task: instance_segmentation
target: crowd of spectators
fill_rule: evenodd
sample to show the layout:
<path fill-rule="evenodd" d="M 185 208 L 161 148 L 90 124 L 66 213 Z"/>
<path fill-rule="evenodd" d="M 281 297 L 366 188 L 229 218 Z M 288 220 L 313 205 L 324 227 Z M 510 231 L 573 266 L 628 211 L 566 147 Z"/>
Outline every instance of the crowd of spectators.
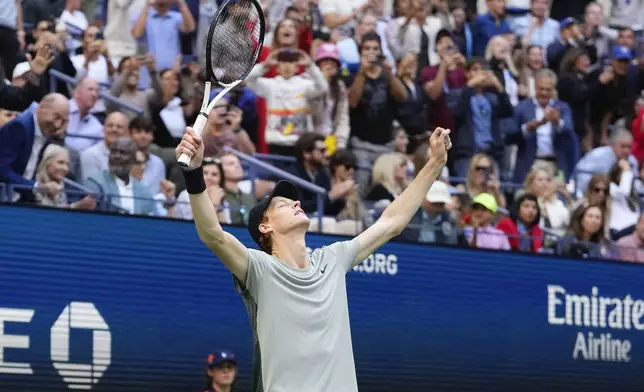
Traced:
<path fill-rule="evenodd" d="M 244 225 L 250 208 L 271 190 L 280 173 L 253 167 L 252 177 L 240 157 L 253 156 L 326 191 L 321 195 L 302 188 L 302 208 L 312 217 L 311 230 L 353 236 L 366 228 L 404 189 L 428 159 L 428 137 L 436 126 L 451 129 L 453 145 L 448 164 L 402 238 L 409 241 L 644 262 L 644 222 L 642 212 L 644 141 L 644 56 L 642 43 L 644 0 L 585 1 L 511 0 L 261 0 L 268 32 L 258 62 L 245 81 L 225 96 L 210 113 L 203 133 L 207 158 L 203 164 L 207 191 L 223 223 Z M 5 200 L 55 207 L 191 219 L 192 214 L 174 150 L 186 129 L 198 115 L 205 83 L 205 33 L 222 0 L 12 0 L 0 10 L 0 92 L 0 181 Z"/>

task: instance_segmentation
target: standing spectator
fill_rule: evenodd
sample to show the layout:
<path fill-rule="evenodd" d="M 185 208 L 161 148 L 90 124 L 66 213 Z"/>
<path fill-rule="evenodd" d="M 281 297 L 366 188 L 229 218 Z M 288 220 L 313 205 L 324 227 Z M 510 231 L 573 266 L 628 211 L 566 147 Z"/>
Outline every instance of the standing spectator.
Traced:
<path fill-rule="evenodd" d="M 129 214 L 146 215 L 155 215 L 157 210 L 156 203 L 150 190 L 139 181 L 132 178 L 130 174 L 132 168 L 136 163 L 136 144 L 128 137 L 120 137 L 110 146 L 109 169 L 102 172 L 95 173 L 86 180 L 85 185 L 94 194 L 100 197 L 100 205 L 103 210 L 120 212 Z"/>
<path fill-rule="evenodd" d="M 68 136 L 65 140 L 66 145 L 80 152 L 97 143 L 103 136 L 103 126 L 99 120 L 91 113 L 91 109 L 95 106 L 98 100 L 99 87 L 96 81 L 87 77 L 81 79 L 77 84 L 74 93 L 74 98 L 70 101 L 69 108 L 69 125 L 67 130 Z"/>
<path fill-rule="evenodd" d="M 247 224 L 248 213 L 252 207 L 256 204 L 256 200 L 255 196 L 244 192 L 240 189 L 240 183 L 244 177 L 244 172 L 238 157 L 230 153 L 225 153 L 220 157 L 223 170 L 225 196 L 225 200 L 230 208 L 230 223 L 236 225 Z"/>
<path fill-rule="evenodd" d="M 400 25 L 398 34 L 401 45 L 398 55 L 399 59 L 408 53 L 418 54 L 418 72 L 427 66 L 435 65 L 440 61 L 435 51 L 436 36 L 441 29 L 449 26 L 444 26 L 439 18 L 431 14 L 432 8 L 429 0 L 411 0 L 407 16 L 402 25 Z"/>
<path fill-rule="evenodd" d="M 5 0 L 0 8 L 0 43 L 0 66 L 4 71 L 4 75 L 0 71 L 0 83 L 5 75 L 11 75 L 16 64 L 20 62 L 19 57 L 20 50 L 25 46 L 25 32 L 23 26 L 21 0 Z"/>
<path fill-rule="evenodd" d="M 535 76 L 540 70 L 544 68 L 544 49 L 536 45 L 531 45 L 526 48 L 523 63 L 522 69 L 520 70 L 519 79 L 518 94 L 521 99 L 526 98 L 534 99 L 536 95 Z"/>
<path fill-rule="evenodd" d="M 108 115 L 105 122 L 103 140 L 81 152 L 80 158 L 81 160 L 81 171 L 84 179 L 96 174 L 108 170 L 109 164 L 110 149 L 115 141 L 128 135 L 128 118 L 119 112 L 115 112 Z"/>
<path fill-rule="evenodd" d="M 340 76 L 340 69 L 341 65 L 338 50 L 334 44 L 324 43 L 317 50 L 315 61 L 325 78 L 329 86 L 328 95 L 319 97 L 311 102 L 313 121 L 316 133 L 325 136 L 330 156 L 337 149 L 343 149 L 347 147 L 350 133 L 349 124 L 349 110 L 347 89 Z"/>
<path fill-rule="evenodd" d="M 472 157 L 469 163 L 464 191 L 469 195 L 471 199 L 475 199 L 480 194 L 484 193 L 493 195 L 498 206 L 505 207 L 506 203 L 505 197 L 501 191 L 499 179 L 500 179 L 498 165 L 494 163 L 490 157 L 482 153 L 478 153 Z"/>
<path fill-rule="evenodd" d="M 604 59 L 610 55 L 610 48 L 613 42 L 617 37 L 616 31 L 605 26 L 603 7 L 598 2 L 593 1 L 586 5 L 584 15 L 584 23 L 581 30 L 588 43 L 596 48 L 597 59 L 600 64 Z"/>
<path fill-rule="evenodd" d="M 595 49 L 584 43 L 584 38 L 577 22 L 574 18 L 568 17 L 560 22 L 560 39 L 547 47 L 546 54 L 547 61 L 549 68 L 557 71 L 560 69 L 561 63 L 567 52 L 569 50 L 573 48 L 581 48 L 589 50 L 592 50 L 591 61 L 595 62 L 597 58 Z"/>
<path fill-rule="evenodd" d="M 429 98 L 426 92 L 417 80 L 416 76 L 417 72 L 417 57 L 412 53 L 408 53 L 400 62 L 397 74 L 398 77 L 405 87 L 407 95 L 407 99 L 396 103 L 396 116 L 397 120 L 405 131 L 411 136 L 414 141 L 414 148 L 421 142 L 426 141 L 428 137 L 427 118 L 427 109 Z"/>
<path fill-rule="evenodd" d="M 221 161 L 218 159 L 208 158 L 204 158 L 203 165 L 203 175 L 207 193 L 210 199 L 217 211 L 217 217 L 220 223 L 225 224 L 230 224 L 230 210 L 226 201 L 224 200 L 225 194 L 224 188 L 225 184 L 225 179 Z M 177 199 L 177 205 L 175 211 L 175 217 L 179 219 L 193 220 L 193 215 L 187 190 L 183 190 L 179 195 Z"/>
<path fill-rule="evenodd" d="M 229 351 L 217 351 L 208 356 L 208 366 L 206 374 L 206 381 L 205 392 L 232 392 L 237 373 L 237 366 L 238 366 L 235 354 Z"/>
<path fill-rule="evenodd" d="M 69 113 L 69 102 L 65 97 L 59 94 L 53 93 L 45 96 L 39 104 L 34 104 L 14 120 L 0 129 L 0 181 L 2 182 L 34 187 L 36 183 L 34 177 L 41 153 L 52 137 L 64 135 L 67 125 Z M 40 184 L 49 188 L 54 195 L 61 187 L 56 184 Z"/>
<path fill-rule="evenodd" d="M 636 34 L 634 30 L 628 27 L 624 27 L 619 30 L 618 35 L 616 42 L 615 42 L 617 46 L 621 46 L 626 48 L 630 50 L 633 57 L 634 58 L 638 57 L 640 53 L 637 46 Z"/>
<path fill-rule="evenodd" d="M 487 0 L 488 13 L 477 16 L 473 28 L 473 39 L 474 45 L 473 56 L 483 56 L 488 43 L 493 36 L 507 34 L 513 32 L 506 20 L 505 9 L 505 0 Z"/>
<path fill-rule="evenodd" d="M 226 147 L 233 148 L 247 154 L 255 154 L 255 148 L 246 131 L 241 128 L 242 118 L 243 114 L 241 109 L 230 104 L 226 95 L 219 100 L 217 104 L 210 113 L 202 134 L 206 156 L 216 156 L 221 154 Z"/>
<path fill-rule="evenodd" d="M 355 184 L 354 180 L 350 178 L 340 183 L 334 184 L 332 187 L 331 176 L 328 167 L 328 157 L 323 137 L 315 134 L 306 134 L 301 137 L 296 144 L 298 162 L 295 166 L 292 171 L 294 175 L 305 180 L 321 187 L 327 191 L 324 201 L 324 212 L 326 216 L 336 216 L 345 206 L 345 198 L 354 190 Z M 317 194 L 306 190 L 302 190 L 300 199 L 301 203 L 301 208 L 308 213 L 316 212 L 318 210 L 317 199 Z"/>
<path fill-rule="evenodd" d="M 76 70 L 65 47 L 65 32 L 55 33 L 48 31 L 41 34 L 37 42 L 34 44 L 30 53 L 32 56 L 40 50 L 46 50 L 51 51 L 54 55 L 42 74 L 41 81 L 43 85 L 46 80 L 52 85 L 52 76 L 48 70 L 55 70 L 64 74 L 72 78 L 76 77 Z M 59 80 L 54 80 L 52 92 L 57 92 L 69 97 L 70 90 L 67 84 Z"/>
<path fill-rule="evenodd" d="M 93 210 L 96 206 L 96 202 L 94 198 L 88 195 L 76 202 L 70 203 L 66 193 L 64 179 L 68 175 L 70 164 L 70 158 L 66 149 L 60 145 L 54 144 L 49 144 L 44 150 L 36 174 L 36 180 L 41 188 L 35 191 L 35 197 L 38 204 L 46 206 L 62 208 L 67 208 L 83 210 Z M 53 186 L 56 183 L 57 187 Z"/>
<path fill-rule="evenodd" d="M 393 123 L 395 111 L 394 101 L 403 101 L 408 97 L 403 83 L 393 75 L 391 66 L 384 60 L 381 64 L 377 57 L 383 54 L 380 48 L 380 37 L 376 34 L 367 34 L 363 39 L 361 47 L 361 67 L 349 91 L 349 98 L 351 129 L 351 144 L 359 166 L 371 166 L 378 156 L 392 150 L 388 145 L 391 141 Z M 369 179 L 362 173 L 357 173 L 357 181 L 361 189 L 365 189 Z"/>
<path fill-rule="evenodd" d="M 358 72 L 361 63 L 359 49 L 362 39 L 366 34 L 377 33 L 377 19 L 375 15 L 371 13 L 367 13 L 358 18 L 356 28 L 353 36 L 342 39 L 337 43 L 337 47 L 341 61 L 352 76 L 353 76 Z M 393 61 L 393 58 L 388 58 L 389 61 Z"/>
<path fill-rule="evenodd" d="M 66 0 L 65 8 L 60 17 L 60 22 L 64 23 L 64 28 L 75 33 L 81 33 L 88 29 L 89 23 L 87 18 L 81 9 L 81 0 Z M 67 50 L 71 52 L 74 52 L 81 47 L 81 42 L 73 38 L 69 38 L 66 44 Z"/>
<path fill-rule="evenodd" d="M 352 36 L 353 30 L 355 27 L 355 21 L 356 17 L 365 11 L 369 5 L 369 2 L 365 0 L 352 0 L 348 1 L 344 0 L 323 0 L 319 2 L 319 7 L 324 19 L 324 23 L 329 30 L 338 29 L 342 36 L 348 37 Z"/>
<path fill-rule="evenodd" d="M 65 0 L 51 0 L 47 1 L 43 0 L 22 0 L 22 8 L 23 20 L 25 24 L 30 24 L 33 26 L 39 25 L 39 22 L 53 18 L 51 17 L 61 15 L 65 7 Z"/>
<path fill-rule="evenodd" d="M 523 47 L 534 45 L 541 47 L 544 51 L 551 43 L 558 41 L 560 37 L 559 32 L 560 28 L 558 22 L 547 16 L 549 7 L 548 0 L 531 0 L 531 13 L 513 19 L 510 23 L 513 32 L 518 36 Z"/>
<path fill-rule="evenodd" d="M 452 29 L 451 33 L 454 43 L 457 47 L 462 55 L 468 60 L 473 56 L 473 37 L 471 25 L 468 21 L 469 20 L 467 8 L 465 4 L 462 0 L 454 0 L 451 7 L 452 25 Z"/>
<path fill-rule="evenodd" d="M 145 185 L 150 189 L 153 194 L 157 194 L 162 180 L 166 178 L 166 168 L 164 163 L 160 157 L 150 152 L 150 147 L 153 141 L 154 127 L 148 118 L 139 116 L 129 122 L 129 135 L 137 147 L 138 151 L 143 153 L 146 158 L 145 165 L 141 181 Z"/>
<path fill-rule="evenodd" d="M 619 248 L 619 257 L 622 261 L 639 262 L 644 262 L 644 214 L 639 217 L 634 233 L 628 236 L 622 238 L 617 241 L 617 245 Z"/>
<path fill-rule="evenodd" d="M 518 71 L 514 63 L 512 56 L 512 51 L 511 44 L 505 36 L 495 36 L 490 40 L 485 52 L 485 60 L 488 61 L 489 66 L 503 86 L 506 93 L 508 95 L 513 106 L 518 105 L 518 85 L 516 79 L 518 76 Z"/>
<path fill-rule="evenodd" d="M 434 129 L 440 127 L 447 129 L 457 129 L 454 120 L 453 111 L 457 109 L 462 89 L 466 87 L 465 64 L 465 57 L 457 50 L 451 37 L 447 30 L 441 30 L 436 36 L 436 51 L 440 59 L 440 64 L 424 68 L 420 76 L 420 81 L 430 98 L 427 112 L 428 124 L 428 129 Z"/>
<path fill-rule="evenodd" d="M 513 108 L 502 84 L 493 72 L 484 70 L 485 62 L 480 59 L 472 59 L 467 66 L 467 74 L 468 86 L 461 95 L 459 104 L 455 112 L 456 131 L 453 140 L 454 146 L 452 155 L 454 160 L 454 169 L 457 176 L 464 177 L 467 172 L 467 168 L 471 158 L 477 153 L 485 153 L 491 155 L 497 163 L 503 162 L 503 151 L 505 146 L 500 127 L 500 119 L 513 116 Z"/>
<path fill-rule="evenodd" d="M 154 97 L 155 99 L 149 100 L 150 106 L 150 111 L 155 129 L 154 141 L 156 145 L 162 149 L 173 150 L 177 145 L 185 131 L 186 123 L 182 100 L 179 94 L 179 77 L 176 69 L 167 69 L 160 72 L 160 78 L 163 95 Z M 159 154 L 167 163 L 177 158 L 168 153 L 163 155 Z M 167 154 L 174 158 L 166 159 Z"/>
<path fill-rule="evenodd" d="M 119 65 L 119 74 L 110 89 L 110 94 L 135 107 L 143 109 L 145 117 L 151 118 L 151 110 L 152 102 L 158 100 L 158 97 L 163 97 L 164 93 L 156 68 L 154 58 L 150 53 L 144 56 L 124 58 Z M 146 66 L 151 79 L 151 88 L 143 91 L 138 89 L 138 84 L 140 76 L 139 66 Z M 120 108 L 115 104 L 110 101 L 106 101 L 105 104 L 108 112 L 120 110 L 132 121 L 138 114 L 125 108 Z"/>
<path fill-rule="evenodd" d="M 610 185 L 609 191 L 611 200 L 610 207 L 611 214 L 608 223 L 612 239 L 616 240 L 632 233 L 641 213 L 638 196 L 634 184 L 634 176 L 633 169 L 627 160 L 621 158 L 613 167 L 609 173 Z"/>
<path fill-rule="evenodd" d="M 575 169 L 576 175 L 576 188 L 579 193 L 583 193 L 586 189 L 590 179 L 593 174 L 604 174 L 609 172 L 613 166 L 620 160 L 627 160 L 633 168 L 636 173 L 638 166 L 636 158 L 630 154 L 633 141 L 632 135 L 626 129 L 616 129 L 611 135 L 609 146 L 598 147 L 588 152 L 577 164 Z"/>
<path fill-rule="evenodd" d="M 557 173 L 561 170 L 569 179 L 577 161 L 579 145 L 574 130 L 570 107 L 566 103 L 554 99 L 557 80 L 556 74 L 548 68 L 538 72 L 535 78 L 536 95 L 534 99 L 522 101 L 515 109 L 515 115 L 516 131 L 506 137 L 507 142 L 518 145 L 518 158 L 514 173 L 514 182 L 521 183 L 535 162 L 550 166 L 551 173 Z"/>
<path fill-rule="evenodd" d="M 506 233 L 512 250 L 531 253 L 538 253 L 543 246 L 544 232 L 539 226 L 541 219 L 541 214 L 536 195 L 526 193 L 518 198 L 514 204 L 509 217 L 503 219 L 498 223 L 497 228 Z"/>
<path fill-rule="evenodd" d="M 558 191 L 565 191 L 564 195 L 568 198 L 570 197 L 566 190 L 565 184 L 558 184 L 548 169 L 537 166 L 528 174 L 524 183 L 524 189 L 526 193 L 537 195 L 542 219 L 539 225 L 552 231 L 558 236 L 563 236 L 570 224 L 570 212 L 567 206 L 558 196 Z M 569 204 L 572 201 L 568 200 Z"/>
<path fill-rule="evenodd" d="M 173 3 L 173 0 L 146 0 L 145 5 L 135 20 L 132 30 L 132 34 L 135 40 L 143 40 L 151 53 L 155 57 L 158 69 L 168 69 L 172 67 L 176 59 L 181 53 L 180 34 L 187 34 L 193 32 L 196 26 L 195 21 L 189 8 L 185 0 L 176 0 L 180 12 L 169 9 Z"/>
<path fill-rule="evenodd" d="M 38 101 L 44 93 L 44 89 L 41 85 L 41 76 L 54 60 L 50 47 L 41 46 L 34 57 L 33 61 L 29 62 L 30 71 L 22 75 L 28 82 L 22 87 L 18 87 L 12 86 L 0 81 L 0 108 L 5 109 L 18 111 L 27 109 L 34 101 Z M 0 35 L 2 30 L 0 25 Z"/>
<path fill-rule="evenodd" d="M 412 242 L 430 243 L 434 244 L 467 246 L 467 242 L 458 227 L 456 215 L 453 211 L 448 208 L 452 203 L 452 201 L 448 185 L 441 181 L 435 181 L 428 192 L 421 208 L 401 235 L 402 238 Z"/>
<path fill-rule="evenodd" d="M 590 58 L 587 53 L 583 49 L 575 48 L 568 52 L 562 63 L 561 70 L 561 76 L 558 83 L 557 88 L 560 100 L 566 103 L 571 107 L 575 131 L 581 143 L 581 151 L 586 152 L 592 149 L 592 131 L 588 119 L 588 109 L 590 98 L 589 96 L 590 90 L 588 79 L 590 63 Z"/>
<path fill-rule="evenodd" d="M 409 181 L 409 177 L 407 172 L 408 164 L 407 158 L 404 154 L 393 152 L 379 156 L 374 165 L 372 171 L 372 185 L 366 197 L 366 200 L 383 203 L 383 207 L 389 204 L 381 201 L 391 202 L 404 191 Z"/>
<path fill-rule="evenodd" d="M 580 211 L 573 215 L 569 234 L 557 243 L 556 250 L 557 254 L 561 256 L 584 258 L 614 258 L 616 255 L 613 248 L 604 235 L 605 219 L 602 209 L 594 205 L 590 205 L 581 207 Z"/>
<path fill-rule="evenodd" d="M 642 15 L 644 12 L 644 6 L 641 0 L 614 0 L 608 4 L 610 4 L 610 8 L 608 10 L 608 23 L 610 27 L 614 29 L 631 28 L 641 34 L 643 28 L 642 19 Z"/>
<path fill-rule="evenodd" d="M 132 35 L 131 30 L 124 26 L 129 26 L 134 12 L 138 12 L 145 4 L 146 0 L 111 0 L 107 2 L 107 21 L 104 32 L 105 40 L 107 44 L 109 52 L 116 63 L 120 62 L 123 58 L 135 55 L 137 50 L 136 43 Z"/>
<path fill-rule="evenodd" d="M 267 123 L 265 140 L 269 144 L 271 153 L 294 156 L 294 146 L 300 136 L 313 131 L 313 126 L 310 108 L 310 102 L 317 97 L 327 95 L 328 85 L 321 71 L 304 51 L 296 51 L 285 49 L 272 53 L 268 60 L 255 66 L 246 79 L 246 83 L 257 95 L 266 99 L 267 111 Z M 279 76 L 275 78 L 267 78 L 260 76 L 266 73 L 266 66 L 277 63 Z M 306 68 L 310 79 L 295 75 L 299 66 Z"/>
<path fill-rule="evenodd" d="M 493 223 L 498 207 L 495 197 L 486 193 L 481 193 L 472 200 L 472 212 L 470 225 L 466 226 L 463 230 L 468 242 L 471 247 L 481 249 L 508 250 L 511 249 L 508 239 L 504 232 L 494 227 Z"/>

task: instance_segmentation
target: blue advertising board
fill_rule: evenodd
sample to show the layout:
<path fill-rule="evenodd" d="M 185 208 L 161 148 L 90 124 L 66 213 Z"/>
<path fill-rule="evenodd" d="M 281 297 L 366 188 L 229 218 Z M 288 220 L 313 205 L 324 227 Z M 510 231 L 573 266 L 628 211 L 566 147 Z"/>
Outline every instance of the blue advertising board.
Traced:
<path fill-rule="evenodd" d="M 391 242 L 386 245 L 347 275 L 350 318 L 360 392 L 383 391 L 643 391 L 644 383 L 644 265 L 568 259 Z M 206 356 L 212 350 L 225 348 L 236 352 L 241 364 L 237 390 L 248 390 L 253 339 L 241 298 L 234 292 L 232 277 L 198 239 L 192 222 L 119 216 L 0 205 L 0 391 L 90 390 L 97 391 L 202 391 Z M 318 248 L 342 238 L 310 234 L 307 239 L 310 248 Z M 232 227 L 227 229 L 247 245 L 252 245 L 246 229 Z"/>

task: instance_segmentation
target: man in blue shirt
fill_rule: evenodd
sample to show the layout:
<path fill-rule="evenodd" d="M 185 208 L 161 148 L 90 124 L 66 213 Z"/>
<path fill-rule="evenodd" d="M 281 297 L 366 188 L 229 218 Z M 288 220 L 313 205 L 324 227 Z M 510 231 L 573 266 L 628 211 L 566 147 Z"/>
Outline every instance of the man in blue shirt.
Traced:
<path fill-rule="evenodd" d="M 514 19 L 510 23 L 513 31 L 520 39 L 523 47 L 527 47 L 531 45 L 537 45 L 546 50 L 550 44 L 559 40 L 560 36 L 559 27 L 559 23 L 551 18 L 547 17 L 548 7 L 549 7 L 548 0 L 531 0 L 531 13 L 525 15 Z"/>
<path fill-rule="evenodd" d="M 500 35 L 512 33 L 512 31 L 505 18 L 505 0 L 487 0 L 487 5 L 489 12 L 485 14 L 476 17 L 473 32 L 474 49 L 473 52 L 474 56 L 483 56 L 488 43 L 491 38 L 496 35 Z"/>

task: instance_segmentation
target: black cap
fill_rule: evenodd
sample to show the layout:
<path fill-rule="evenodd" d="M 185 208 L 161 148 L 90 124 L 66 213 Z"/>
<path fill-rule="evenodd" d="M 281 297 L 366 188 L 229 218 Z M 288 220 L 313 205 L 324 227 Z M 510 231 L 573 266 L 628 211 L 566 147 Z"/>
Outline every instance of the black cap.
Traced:
<path fill-rule="evenodd" d="M 276 185 L 272 192 L 258 203 L 250 210 L 248 228 L 250 234 L 254 241 L 259 245 L 261 245 L 259 240 L 261 234 L 259 230 L 259 225 L 261 222 L 265 212 L 271 201 L 274 197 L 283 197 L 291 200 L 298 201 L 300 200 L 300 194 L 296 186 L 289 181 L 281 180 Z"/>

